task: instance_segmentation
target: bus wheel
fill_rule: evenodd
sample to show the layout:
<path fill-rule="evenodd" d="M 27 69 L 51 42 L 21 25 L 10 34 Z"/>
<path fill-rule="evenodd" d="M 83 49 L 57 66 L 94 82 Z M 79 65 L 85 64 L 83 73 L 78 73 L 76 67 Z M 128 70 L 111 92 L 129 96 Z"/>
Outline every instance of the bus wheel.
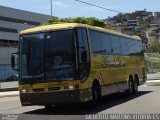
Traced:
<path fill-rule="evenodd" d="M 101 93 L 100 86 L 98 84 L 94 84 L 92 91 L 92 98 L 93 96 L 92 101 L 94 105 L 97 105 L 98 104 L 101 97 Z"/>
<path fill-rule="evenodd" d="M 134 90 L 134 85 L 133 80 L 130 76 L 128 83 L 128 87 L 129 87 L 125 92 L 129 95 L 131 95 L 132 94 Z"/>
<path fill-rule="evenodd" d="M 51 110 L 52 109 L 52 105 L 45 105 L 45 109 L 47 110 Z"/>
<path fill-rule="evenodd" d="M 134 86 L 133 93 L 137 93 L 138 91 L 138 78 L 136 76 L 134 79 Z"/>

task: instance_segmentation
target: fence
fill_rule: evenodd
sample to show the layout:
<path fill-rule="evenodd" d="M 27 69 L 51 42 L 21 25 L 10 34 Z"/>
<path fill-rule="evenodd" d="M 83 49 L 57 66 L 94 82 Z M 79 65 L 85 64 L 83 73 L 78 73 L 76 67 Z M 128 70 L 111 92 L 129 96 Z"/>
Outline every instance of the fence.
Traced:
<path fill-rule="evenodd" d="M 8 79 L 12 76 L 16 75 L 17 73 L 17 71 L 12 70 L 11 65 L 9 64 L 5 64 L 7 65 L 0 65 L 0 81 L 4 81 Z"/>
<path fill-rule="evenodd" d="M 147 73 L 153 73 L 160 72 L 160 54 L 158 53 L 145 53 L 146 67 Z"/>

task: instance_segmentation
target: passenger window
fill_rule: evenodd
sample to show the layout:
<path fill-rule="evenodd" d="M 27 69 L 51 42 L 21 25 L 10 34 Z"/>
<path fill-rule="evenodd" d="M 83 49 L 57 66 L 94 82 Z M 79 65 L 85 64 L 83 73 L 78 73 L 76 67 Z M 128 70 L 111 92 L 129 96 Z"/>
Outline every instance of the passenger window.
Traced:
<path fill-rule="evenodd" d="M 113 48 L 112 47 L 113 51 L 113 54 L 121 54 L 121 50 L 120 39 L 119 37 L 111 35 L 112 46 Z"/>
<path fill-rule="evenodd" d="M 90 35 L 92 50 L 93 54 L 102 54 L 103 50 L 104 52 L 102 45 L 102 40 L 100 34 L 101 33 L 95 32 L 97 31 L 90 30 Z"/>

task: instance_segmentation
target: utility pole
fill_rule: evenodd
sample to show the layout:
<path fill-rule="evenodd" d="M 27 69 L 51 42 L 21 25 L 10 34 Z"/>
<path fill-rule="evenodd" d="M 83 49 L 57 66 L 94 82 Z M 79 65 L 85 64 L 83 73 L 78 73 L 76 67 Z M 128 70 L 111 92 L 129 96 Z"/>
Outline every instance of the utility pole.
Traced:
<path fill-rule="evenodd" d="M 52 7 L 52 0 L 50 0 L 51 8 L 51 18 L 53 18 Z"/>

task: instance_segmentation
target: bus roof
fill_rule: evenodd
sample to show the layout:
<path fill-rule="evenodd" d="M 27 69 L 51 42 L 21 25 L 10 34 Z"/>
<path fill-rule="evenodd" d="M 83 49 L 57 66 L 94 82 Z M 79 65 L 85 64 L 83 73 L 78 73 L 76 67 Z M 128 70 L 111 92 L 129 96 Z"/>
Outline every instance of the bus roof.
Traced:
<path fill-rule="evenodd" d="M 57 30 L 69 29 L 79 27 L 84 27 L 94 30 L 107 33 L 114 35 L 123 37 L 131 39 L 140 40 L 141 40 L 140 37 L 136 36 L 132 36 L 126 35 L 116 31 L 112 30 L 105 29 L 100 27 L 92 26 L 84 24 L 76 23 L 64 23 L 62 24 L 58 24 L 48 25 L 40 26 L 33 28 L 21 31 L 20 33 L 21 35 L 26 34 L 36 33 L 40 32 L 44 32 L 48 31 Z"/>

